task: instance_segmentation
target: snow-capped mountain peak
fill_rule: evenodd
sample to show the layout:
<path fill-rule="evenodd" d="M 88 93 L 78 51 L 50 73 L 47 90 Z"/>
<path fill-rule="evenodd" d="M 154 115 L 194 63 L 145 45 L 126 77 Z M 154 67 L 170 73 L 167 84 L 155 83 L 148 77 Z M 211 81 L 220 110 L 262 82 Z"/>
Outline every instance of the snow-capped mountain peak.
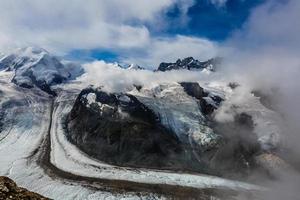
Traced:
<path fill-rule="evenodd" d="M 132 70 L 143 70 L 144 68 L 134 63 L 133 63 L 129 65 L 127 69 Z"/>
<path fill-rule="evenodd" d="M 40 55 L 49 54 L 49 52 L 48 51 L 44 49 L 39 47 L 29 46 L 27 47 L 19 48 L 15 51 L 17 55 L 18 54 L 23 54 L 25 56 L 31 57 L 36 55 Z"/>
<path fill-rule="evenodd" d="M 57 58 L 44 49 L 36 47 L 26 47 L 24 48 L 20 48 L 13 52 L 4 56 L 0 60 L 0 70 L 14 71 L 15 74 L 12 80 L 15 84 L 23 87 L 30 88 L 36 86 L 41 89 L 49 93 L 52 93 L 50 87 L 52 85 L 59 83 L 61 83 L 71 77 L 71 73 L 69 72 L 67 67 Z"/>

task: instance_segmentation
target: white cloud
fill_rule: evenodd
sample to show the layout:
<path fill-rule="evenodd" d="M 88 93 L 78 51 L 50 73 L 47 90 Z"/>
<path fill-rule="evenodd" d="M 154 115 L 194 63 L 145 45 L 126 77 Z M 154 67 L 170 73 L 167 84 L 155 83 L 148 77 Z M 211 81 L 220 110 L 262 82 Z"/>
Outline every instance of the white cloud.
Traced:
<path fill-rule="evenodd" d="M 255 9 L 250 16 L 249 20 L 245 25 L 243 29 L 237 32 L 231 40 L 231 41 L 235 42 L 235 46 L 239 40 L 239 46 L 244 47 L 255 49 L 255 48 L 268 47 L 274 48 L 275 47 L 283 47 L 287 49 L 300 50 L 300 38 L 298 33 L 300 32 L 300 23 L 299 19 L 300 13 L 300 2 L 296 0 L 278 1 L 274 0 L 270 0 L 264 4 Z"/>
<path fill-rule="evenodd" d="M 84 49 L 88 50 L 97 48 L 110 50 L 121 54 L 124 62 L 134 62 L 144 66 L 155 68 L 162 61 L 173 61 L 179 58 L 190 56 L 205 60 L 216 55 L 216 44 L 205 39 L 183 36 L 161 37 L 158 38 L 151 35 L 148 29 L 144 24 L 150 24 L 151 28 L 167 27 L 163 14 L 168 8 L 175 5 L 180 9 L 181 17 L 180 23 L 185 23 L 188 19 L 186 15 L 189 7 L 196 2 L 193 0 L 122 0 L 91 0 L 87 1 L 75 0 L 24 0 L 20 1 L 16 0 L 1 0 L 0 5 L 0 51 L 23 46 L 39 46 L 57 54 L 63 54 L 73 49 Z"/>
<path fill-rule="evenodd" d="M 296 0 L 280 1 L 271 0 L 254 10 L 251 15 L 248 21 L 242 29 L 235 33 L 233 37 L 228 40 L 226 44 L 231 50 L 226 49 L 225 54 L 230 59 L 233 70 L 240 74 L 244 74 L 243 78 L 250 77 L 251 80 L 260 87 L 265 84 L 268 88 L 271 85 L 282 88 L 295 88 L 294 94 L 298 91 L 299 85 L 297 80 L 300 74 L 300 59 L 299 55 L 300 51 L 300 39 L 299 35 L 300 29 L 300 1 Z"/>
<path fill-rule="evenodd" d="M 172 38 L 154 38 L 148 45 L 141 49 L 140 55 L 136 56 L 131 55 L 129 51 L 128 58 L 123 60 L 124 62 L 131 63 L 137 63 L 144 66 L 154 69 L 158 66 L 160 62 L 175 62 L 179 58 L 183 58 L 191 56 L 198 59 L 202 60 L 206 60 L 216 56 L 218 53 L 218 45 L 215 43 L 206 39 L 199 38 L 195 37 L 189 37 L 178 35 Z"/>
<path fill-rule="evenodd" d="M 161 14 L 164 10 L 178 2 L 186 6 L 193 4 L 191 0 L 141 0 L 137 1 L 133 0 L 124 0 L 120 1 L 114 0 L 91 0 L 87 1 L 75 0 L 21 0 L 2 0 L 0 3 L 0 50 L 22 46 L 31 45 L 41 46 L 52 51 L 61 52 L 65 52 L 72 49 L 111 48 L 134 48 L 143 46 L 150 41 L 151 37 L 148 30 L 144 25 L 146 23 L 153 23 L 156 21 L 162 21 Z"/>
<path fill-rule="evenodd" d="M 204 72 L 199 71 L 177 70 L 170 71 L 164 72 L 155 72 L 148 70 L 131 70 L 123 69 L 116 65 L 117 64 L 107 63 L 103 61 L 95 61 L 84 65 L 86 73 L 82 76 L 77 79 L 78 81 L 83 82 L 81 86 L 86 87 L 91 84 L 97 86 L 103 86 L 103 89 L 110 92 L 122 92 L 133 89 L 133 84 L 140 85 L 145 85 L 149 86 L 167 82 L 197 81 L 211 79 L 219 74 L 208 74 Z"/>

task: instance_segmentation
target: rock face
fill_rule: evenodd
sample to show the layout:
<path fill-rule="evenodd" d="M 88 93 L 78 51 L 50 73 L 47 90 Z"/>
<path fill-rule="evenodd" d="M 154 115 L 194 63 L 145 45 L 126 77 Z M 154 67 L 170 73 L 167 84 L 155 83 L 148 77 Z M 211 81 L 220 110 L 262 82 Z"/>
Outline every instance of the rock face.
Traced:
<path fill-rule="evenodd" d="M 110 94 L 94 88 L 89 88 L 82 91 L 78 97 L 66 121 L 67 136 L 71 142 L 75 144 L 85 152 L 98 159 L 112 164 L 129 166 L 162 168 L 177 169 L 185 169 L 192 168 L 193 164 L 189 164 L 183 153 L 181 144 L 174 134 L 161 125 L 157 116 L 148 108 L 132 95 L 126 94 Z"/>
<path fill-rule="evenodd" d="M 31 88 L 35 86 L 50 94 L 54 94 L 50 87 L 53 85 L 61 83 L 72 77 L 72 71 L 70 66 L 66 67 L 55 57 L 49 54 L 46 50 L 40 48 L 30 47 L 19 49 L 11 54 L 4 56 L 0 59 L 0 70 L 3 69 L 15 72 L 12 82 L 19 86 L 27 88 Z"/>
<path fill-rule="evenodd" d="M 194 70 L 202 70 L 207 69 L 205 70 L 213 71 L 215 70 L 215 66 L 220 62 L 220 59 L 218 58 L 212 59 L 202 62 L 201 62 L 197 60 L 192 57 L 188 57 L 184 59 L 183 60 L 179 59 L 174 63 L 166 63 L 164 62 L 160 64 L 157 70 L 158 71 L 162 71 L 177 70 L 181 69 Z"/>
<path fill-rule="evenodd" d="M 206 115 L 212 114 L 213 111 L 218 108 L 218 107 L 223 100 L 220 96 L 214 95 L 208 92 L 204 91 L 204 90 L 198 83 L 192 82 L 181 82 L 180 84 L 184 89 L 187 94 L 199 100 L 199 103 L 202 113 Z"/>
<path fill-rule="evenodd" d="M 29 191 L 23 188 L 17 186 L 15 182 L 8 178 L 9 177 L 0 176 L 0 199 L 5 200 L 10 200 L 8 199 L 15 200 L 47 200 L 48 198 L 42 196 L 36 193 L 32 192 Z"/>

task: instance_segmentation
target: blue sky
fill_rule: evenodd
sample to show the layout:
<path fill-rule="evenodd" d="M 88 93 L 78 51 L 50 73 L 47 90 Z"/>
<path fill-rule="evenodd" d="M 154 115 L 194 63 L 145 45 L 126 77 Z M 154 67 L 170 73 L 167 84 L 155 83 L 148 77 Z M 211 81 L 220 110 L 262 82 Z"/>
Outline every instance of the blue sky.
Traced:
<path fill-rule="evenodd" d="M 263 0 L 253 0 L 249 1 L 237 0 L 230 0 L 226 1 L 224 5 L 219 6 L 214 4 L 209 1 L 205 0 L 198 0 L 193 6 L 189 8 L 188 13 L 189 21 L 186 26 L 181 27 L 177 27 L 176 25 L 170 27 L 167 31 L 168 34 L 179 34 L 192 35 L 201 37 L 205 37 L 212 40 L 223 40 L 227 38 L 230 34 L 233 31 L 240 28 L 247 19 L 249 15 L 251 10 L 265 1 Z M 168 15 L 171 21 L 175 19 L 178 12 L 178 8 L 175 7 L 169 11 L 167 15 Z"/>
<path fill-rule="evenodd" d="M 16 2 L 11 0 L 0 0 L 0 52 L 5 52 L 19 47 L 32 46 L 41 47 L 58 56 L 82 61 L 101 60 L 124 63 L 136 63 L 144 67 L 155 68 L 161 62 L 170 62 L 183 57 L 192 56 L 200 60 L 205 60 L 222 54 L 228 43 L 232 43 L 234 48 L 241 47 L 245 49 L 257 49 L 258 45 L 265 44 L 272 45 L 276 44 L 289 46 L 297 49 L 298 43 L 298 30 L 293 30 L 300 26 L 298 22 L 299 0 L 150 0 L 91 0 L 87 1 L 77 0 L 61 0 L 53 2 L 53 0 L 24 0 Z"/>
<path fill-rule="evenodd" d="M 188 8 L 185 18 L 186 18 L 184 23 L 181 22 L 182 18 L 180 11 L 179 5 L 175 4 L 171 6 L 165 11 L 164 9 L 162 18 L 166 19 L 168 24 L 162 28 L 157 29 L 155 24 L 144 23 L 143 25 L 147 26 L 150 33 L 151 34 L 158 37 L 163 36 L 171 37 L 178 34 L 182 35 L 205 38 L 212 41 L 221 42 L 225 40 L 236 30 L 240 29 L 247 20 L 251 12 L 251 10 L 265 2 L 265 0 L 229 0 L 220 5 L 207 0 L 196 0 L 192 6 Z M 109 49 L 91 49 L 87 50 L 77 49 L 73 49 L 67 56 L 68 58 L 84 60 L 102 59 L 110 62 L 118 60 L 118 57 L 123 56 L 119 53 Z M 134 21 L 127 23 L 135 23 Z"/>

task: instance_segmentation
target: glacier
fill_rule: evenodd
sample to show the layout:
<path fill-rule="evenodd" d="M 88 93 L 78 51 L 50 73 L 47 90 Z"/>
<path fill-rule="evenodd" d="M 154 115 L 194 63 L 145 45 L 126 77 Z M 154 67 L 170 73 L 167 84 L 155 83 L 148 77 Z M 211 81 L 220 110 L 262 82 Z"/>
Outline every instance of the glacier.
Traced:
<path fill-rule="evenodd" d="M 116 166 L 102 162 L 86 154 L 68 140 L 64 132 L 63 122 L 66 116 L 70 111 L 80 91 L 85 88 L 86 84 L 77 79 L 84 72 L 74 64 L 56 61 L 43 50 L 31 48 L 27 49 L 16 55 L 7 56 L 3 55 L 0 59 L 0 109 L 2 127 L 0 134 L 0 155 L 1 159 L 0 170 L 1 174 L 8 176 L 16 181 L 19 185 L 54 199 L 167 199 L 169 194 L 150 191 L 146 188 L 157 186 L 162 192 L 167 188 L 187 188 L 201 191 L 206 189 L 235 191 L 230 198 L 255 191 L 263 191 L 267 188 L 254 184 L 200 173 L 180 172 L 165 170 Z M 123 93 L 133 95 L 141 102 L 156 113 L 163 125 L 174 132 L 181 142 L 188 144 L 195 148 L 194 155 L 200 160 L 199 152 L 204 152 L 217 147 L 222 138 L 207 123 L 207 117 L 200 111 L 197 99 L 187 94 L 178 82 L 161 83 L 144 85 L 140 88 L 130 87 Z M 255 96 L 249 90 L 243 102 L 236 99 L 241 95 L 240 90 L 231 88 L 228 83 L 214 80 L 207 82 L 200 79 L 198 82 L 209 95 L 204 99 L 216 108 L 215 114 L 217 119 L 225 114 L 246 113 L 252 116 L 255 125 L 254 130 L 263 149 L 267 150 L 278 147 L 281 143 L 280 116 L 275 112 L 262 105 L 259 98 Z M 37 85 L 33 85 L 31 77 L 25 74 L 30 70 L 37 81 L 42 80 L 55 92 L 56 96 L 51 95 Z M 127 191 L 118 188 L 118 184 L 124 184 L 128 187 L 139 186 L 139 192 Z M 53 84 L 56 74 L 60 75 L 69 81 Z M 96 102 L 95 95 L 91 93 L 86 96 L 89 105 Z M 218 96 L 225 100 L 219 105 L 215 104 L 213 96 Z M 119 97 L 120 101 L 128 102 L 128 97 L 124 95 Z M 34 87 L 18 87 L 23 85 L 14 83 L 25 83 Z M 44 59 L 48 62 L 43 64 L 39 63 Z M 10 67 L 15 64 L 13 68 L 7 68 L 9 62 Z M 212 194 L 211 198 L 219 198 Z M 111 186 L 105 188 L 105 183 Z"/>

